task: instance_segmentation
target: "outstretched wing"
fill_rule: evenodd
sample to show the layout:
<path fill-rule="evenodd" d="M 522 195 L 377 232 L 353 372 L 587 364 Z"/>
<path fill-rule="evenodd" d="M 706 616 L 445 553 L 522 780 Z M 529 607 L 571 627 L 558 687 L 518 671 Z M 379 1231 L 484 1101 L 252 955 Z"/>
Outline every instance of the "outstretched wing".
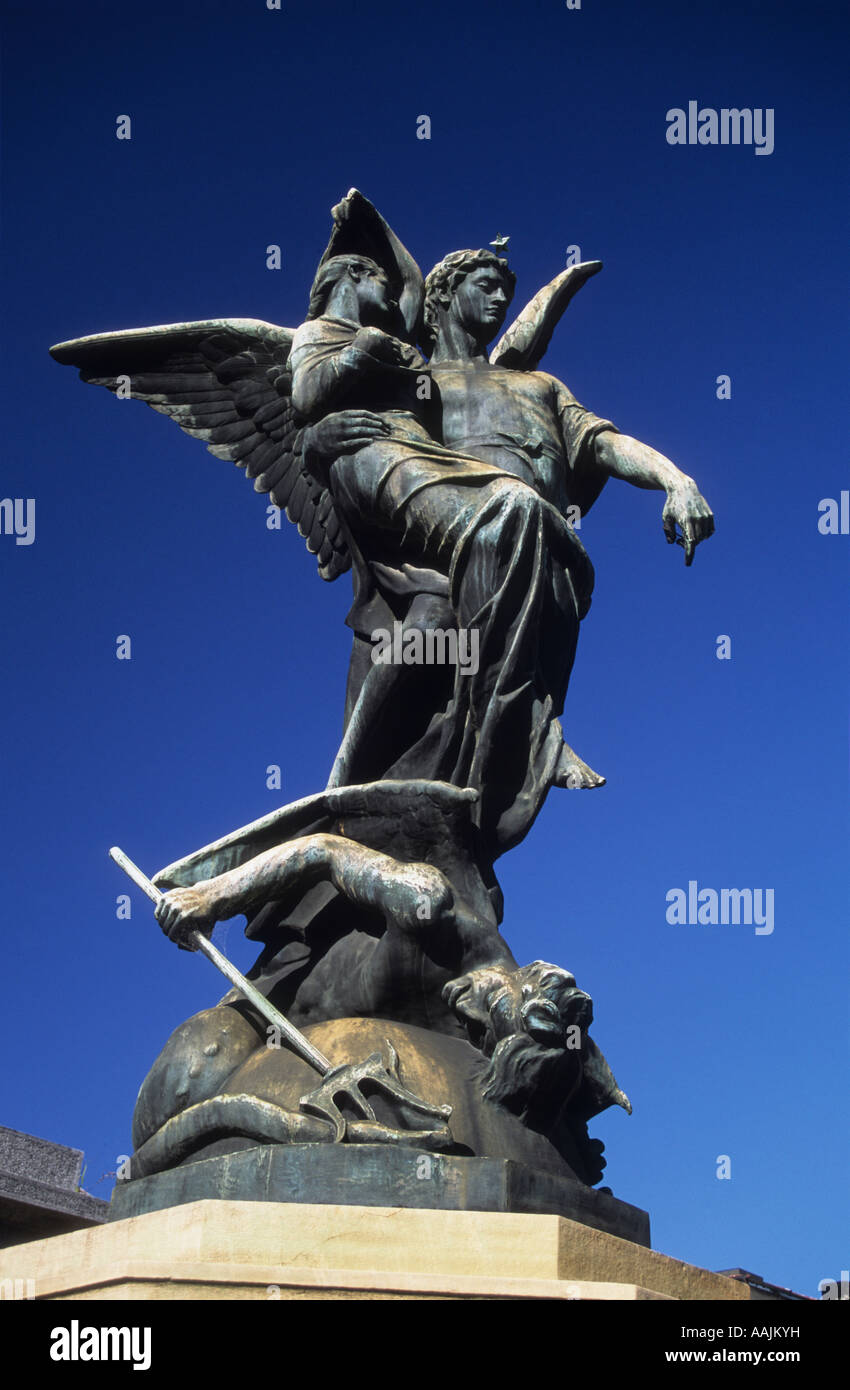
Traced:
<path fill-rule="evenodd" d="M 129 394 L 173 419 L 187 434 L 205 441 L 210 452 L 243 468 L 258 492 L 266 493 L 298 528 L 310 552 L 317 555 L 320 576 L 331 581 L 351 567 L 350 555 L 328 489 L 303 466 L 298 428 L 291 400 L 291 375 L 287 367 L 293 331 L 254 319 L 225 319 L 168 325 L 90 336 L 58 344 L 49 350 L 58 362 L 78 366 L 83 380 L 117 392 L 129 384 Z"/>
<path fill-rule="evenodd" d="M 490 362 L 494 365 L 528 371 L 535 370 L 547 350 L 553 333 L 568 303 L 588 279 L 602 269 L 602 261 L 591 261 L 569 267 L 541 289 L 521 312 L 504 334 L 490 354 Z"/>

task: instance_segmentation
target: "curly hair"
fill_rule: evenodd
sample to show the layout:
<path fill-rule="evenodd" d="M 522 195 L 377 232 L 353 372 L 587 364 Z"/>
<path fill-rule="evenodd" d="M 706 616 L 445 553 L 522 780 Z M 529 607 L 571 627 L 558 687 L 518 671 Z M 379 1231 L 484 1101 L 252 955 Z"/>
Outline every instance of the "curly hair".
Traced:
<path fill-rule="evenodd" d="M 430 271 L 425 280 L 424 297 L 424 324 L 423 335 L 429 347 L 433 346 L 438 324 L 439 307 L 448 307 L 457 288 L 467 275 L 484 266 L 497 269 L 501 275 L 510 299 L 513 295 L 517 278 L 504 259 L 487 249 L 474 250 L 468 249 L 450 253 Z"/>

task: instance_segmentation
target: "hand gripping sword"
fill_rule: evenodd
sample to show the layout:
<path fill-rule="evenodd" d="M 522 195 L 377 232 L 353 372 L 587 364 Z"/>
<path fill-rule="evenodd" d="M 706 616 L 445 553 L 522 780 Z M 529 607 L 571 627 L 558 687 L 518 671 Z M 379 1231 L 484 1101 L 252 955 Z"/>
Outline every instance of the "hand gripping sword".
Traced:
<path fill-rule="evenodd" d="M 294 1051 L 324 1076 L 331 1070 L 331 1062 L 298 1031 L 199 929 L 187 933 L 187 937 L 254 1006 L 260 1014 L 288 1040 Z M 109 851 L 110 857 L 143 891 L 156 905 L 165 896 L 124 853 L 119 847 L 112 847 Z"/>
<path fill-rule="evenodd" d="M 371 1091 L 380 1090 L 413 1111 L 440 1122 L 448 1143 L 452 1142 L 446 1122 L 451 1114 L 451 1106 L 433 1106 L 421 1100 L 401 1084 L 398 1054 L 387 1040 L 388 1058 L 385 1062 L 380 1053 L 374 1053 L 364 1063 L 333 1065 L 232 963 L 199 929 L 188 931 L 186 936 L 250 1002 L 260 1014 L 288 1041 L 294 1052 L 315 1069 L 323 1079 L 323 1084 L 300 1101 L 302 1109 L 334 1123 L 336 1143 L 342 1141 L 346 1133 L 346 1119 L 336 1103 L 337 1096 L 345 1095 L 365 1120 L 377 1122 L 375 1113 L 361 1089 L 361 1083 L 366 1082 Z M 158 904 L 164 895 L 119 847 L 111 847 L 109 856 L 153 902 Z M 411 1140 L 419 1132 L 411 1130 Z"/>

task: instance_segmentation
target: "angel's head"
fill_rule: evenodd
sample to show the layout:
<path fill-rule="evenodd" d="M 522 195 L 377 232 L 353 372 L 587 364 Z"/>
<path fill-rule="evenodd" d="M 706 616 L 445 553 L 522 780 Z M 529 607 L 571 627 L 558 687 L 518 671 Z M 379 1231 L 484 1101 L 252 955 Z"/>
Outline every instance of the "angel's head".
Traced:
<path fill-rule="evenodd" d="M 394 305 L 387 275 L 375 261 L 359 254 L 344 254 L 329 258 L 320 266 L 312 285 L 307 319 L 311 320 L 330 312 L 339 317 L 350 318 L 365 324 L 379 323 L 391 313 Z"/>
<path fill-rule="evenodd" d="M 444 314 L 453 317 L 481 344 L 489 343 L 501 327 L 514 292 L 516 278 L 505 260 L 487 249 L 457 251 L 449 254 L 431 270 L 425 281 L 424 314 L 425 330 L 433 345 Z"/>

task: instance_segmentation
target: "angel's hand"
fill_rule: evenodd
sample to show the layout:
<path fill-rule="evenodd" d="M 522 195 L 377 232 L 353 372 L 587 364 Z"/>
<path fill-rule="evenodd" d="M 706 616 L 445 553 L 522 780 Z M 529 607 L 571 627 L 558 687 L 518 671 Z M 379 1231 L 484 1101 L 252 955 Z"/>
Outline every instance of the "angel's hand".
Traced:
<path fill-rule="evenodd" d="M 361 327 L 354 336 L 352 346 L 375 360 L 392 365 L 403 364 L 405 357 L 405 347 L 398 339 L 376 327 Z"/>
<path fill-rule="evenodd" d="M 684 548 L 686 567 L 692 563 L 695 547 L 714 533 L 714 518 L 709 506 L 692 479 L 685 477 L 668 489 L 667 498 L 662 516 L 663 527 L 668 543 L 676 543 Z M 677 535 L 677 525 L 681 533 Z"/>
<path fill-rule="evenodd" d="M 176 888 L 164 893 L 155 910 L 155 915 L 164 933 L 183 950 L 197 951 L 197 946 L 189 940 L 189 933 L 197 929 L 209 937 L 219 915 L 217 902 L 205 883 L 189 887 Z"/>
<path fill-rule="evenodd" d="M 304 442 L 305 450 L 318 456 L 321 461 L 329 464 L 342 454 L 358 449 L 377 438 L 388 437 L 390 432 L 389 425 L 381 416 L 366 410 L 346 410 L 331 414 L 307 430 Z"/>

